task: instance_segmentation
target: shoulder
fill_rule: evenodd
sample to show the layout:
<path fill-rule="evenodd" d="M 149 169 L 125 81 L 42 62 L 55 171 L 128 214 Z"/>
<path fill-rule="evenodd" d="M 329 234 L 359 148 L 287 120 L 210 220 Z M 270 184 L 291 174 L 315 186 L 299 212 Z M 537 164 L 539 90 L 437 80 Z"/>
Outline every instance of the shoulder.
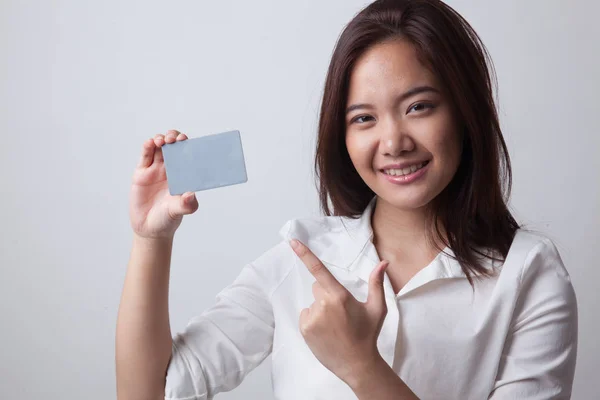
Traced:
<path fill-rule="evenodd" d="M 576 315 L 577 302 L 569 274 L 557 247 L 553 241 L 542 234 L 521 229 L 517 231 L 513 243 L 505 260 L 503 268 L 516 284 L 518 301 L 517 306 L 529 311 L 536 309 L 559 309 L 569 314 Z"/>
<path fill-rule="evenodd" d="M 266 282 L 277 285 L 277 282 L 281 282 L 293 268 L 298 259 L 288 242 L 292 239 L 297 239 L 309 247 L 314 254 L 322 261 L 329 264 L 337 265 L 348 264 L 353 256 L 353 252 L 357 246 L 352 246 L 352 233 L 357 231 L 356 226 L 358 220 L 343 217 L 322 216 L 314 217 L 299 218 L 288 220 L 279 230 L 281 241 L 263 253 L 250 263 Z"/>
<path fill-rule="evenodd" d="M 269 260 L 285 258 L 289 257 L 294 252 L 290 250 L 289 242 L 292 239 L 298 239 L 311 248 L 327 239 L 333 239 L 340 236 L 344 232 L 347 227 L 348 223 L 344 223 L 343 218 L 337 217 L 319 216 L 321 217 L 310 217 L 290 219 L 279 229 L 279 233 L 281 240 L 277 245 L 270 249 L 255 261 L 258 262 L 265 262 Z"/>
<path fill-rule="evenodd" d="M 551 239 L 541 233 L 520 229 L 516 233 L 509 251 L 505 260 L 505 264 L 512 264 L 519 267 L 519 275 L 521 281 L 529 277 L 530 275 L 544 271 L 551 271 L 559 276 L 563 279 L 570 279 L 562 258 L 556 245 Z"/>
<path fill-rule="evenodd" d="M 523 398 L 527 393 L 550 398 L 569 398 L 575 367 L 577 350 L 578 319 L 576 298 L 569 276 L 555 244 L 547 237 L 541 234 L 523 230 L 518 230 L 500 275 L 499 291 L 508 296 L 495 296 L 499 299 L 498 307 L 494 307 L 494 318 L 507 317 L 505 342 L 492 395 L 493 398 Z M 504 313 L 498 312 L 504 306 L 511 311 Z"/>
<path fill-rule="evenodd" d="M 345 233 L 349 230 L 353 230 L 359 219 L 353 219 L 345 217 L 331 216 L 316 216 L 314 217 L 307 217 L 288 220 L 281 228 L 279 232 L 284 239 L 296 238 L 302 241 L 318 240 L 324 236 L 328 236 Z"/>
<path fill-rule="evenodd" d="M 369 232 L 365 229 L 364 222 L 359 218 L 332 216 L 320 216 L 294 219 L 287 221 L 280 230 L 280 234 L 284 241 L 288 242 L 292 239 L 298 239 L 310 249 L 323 263 L 339 267 L 346 267 L 354 260 L 364 244 L 369 239 Z"/>

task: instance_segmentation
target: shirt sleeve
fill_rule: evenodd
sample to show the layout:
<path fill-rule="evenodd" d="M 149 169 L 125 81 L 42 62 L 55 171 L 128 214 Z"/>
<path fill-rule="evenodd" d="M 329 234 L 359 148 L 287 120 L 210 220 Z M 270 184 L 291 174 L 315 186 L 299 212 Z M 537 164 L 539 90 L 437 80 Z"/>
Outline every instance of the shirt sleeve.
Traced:
<path fill-rule="evenodd" d="M 519 294 L 516 302 L 512 327 L 507 337 L 493 390 L 488 398 L 493 400 L 508 399 L 570 399 L 576 360 L 578 325 L 577 304 L 573 286 L 556 247 L 550 240 L 545 239 L 529 252 L 522 273 Z"/>
<path fill-rule="evenodd" d="M 254 262 L 245 266 L 233 283 L 221 291 L 217 296 L 215 304 L 198 316 L 191 320 L 184 331 L 173 338 L 171 359 L 167 371 L 165 390 L 165 400 L 198 400 L 211 399 L 217 393 L 231 390 L 239 385 L 246 375 L 262 362 L 271 353 L 274 328 L 274 317 L 270 299 L 272 292 L 285 276 L 286 267 L 283 255 L 287 244 L 281 243 Z"/>

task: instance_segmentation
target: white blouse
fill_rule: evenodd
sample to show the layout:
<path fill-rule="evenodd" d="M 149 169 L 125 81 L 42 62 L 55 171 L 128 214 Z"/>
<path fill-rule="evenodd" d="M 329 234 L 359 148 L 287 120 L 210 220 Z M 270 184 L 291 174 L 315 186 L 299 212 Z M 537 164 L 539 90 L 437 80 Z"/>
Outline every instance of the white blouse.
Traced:
<path fill-rule="evenodd" d="M 476 279 L 473 289 L 448 248 L 417 274 L 396 295 L 386 274 L 384 283 L 388 311 L 378 341 L 378 348 L 383 358 L 420 399 L 570 399 L 577 349 L 577 304 L 571 281 L 555 246 L 548 238 L 519 229 L 503 265 L 483 261 L 482 266 L 496 270 L 495 276 Z M 270 354 L 272 358 L 272 386 L 275 398 L 283 400 L 341 400 L 357 398 L 347 385 L 318 362 L 305 342 L 298 328 L 300 311 L 314 302 L 311 286 L 315 279 L 288 245 L 289 238 L 297 238 L 307 245 L 341 283 L 360 301 L 366 301 L 369 275 L 379 260 L 372 238 L 371 219 L 375 197 L 359 219 L 328 217 L 291 220 L 281 229 L 282 241 L 242 269 L 235 281 L 218 294 L 216 304 L 191 320 L 185 331 L 174 336 L 172 354 L 166 377 L 165 400 L 193 400 L 210 399 L 217 393 L 231 390 L 240 384 L 243 378 Z"/>

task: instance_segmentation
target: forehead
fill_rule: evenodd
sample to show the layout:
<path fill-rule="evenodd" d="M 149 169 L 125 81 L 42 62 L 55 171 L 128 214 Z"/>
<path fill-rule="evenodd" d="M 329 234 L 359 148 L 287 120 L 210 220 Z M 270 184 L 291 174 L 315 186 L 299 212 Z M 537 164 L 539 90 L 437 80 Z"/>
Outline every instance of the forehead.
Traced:
<path fill-rule="evenodd" d="M 431 71 L 418 59 L 416 50 L 412 44 L 405 40 L 398 39 L 377 44 L 368 49 L 356 62 L 351 72 L 350 77 L 349 98 L 371 94 L 383 94 L 390 92 L 404 91 L 415 86 L 426 85 L 438 87 L 437 80 Z"/>

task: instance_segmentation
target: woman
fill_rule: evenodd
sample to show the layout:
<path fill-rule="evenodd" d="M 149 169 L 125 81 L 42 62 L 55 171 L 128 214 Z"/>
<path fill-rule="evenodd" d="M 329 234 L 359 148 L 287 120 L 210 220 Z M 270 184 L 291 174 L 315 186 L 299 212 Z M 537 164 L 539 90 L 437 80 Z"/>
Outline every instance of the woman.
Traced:
<path fill-rule="evenodd" d="M 195 195 L 169 196 L 160 146 L 187 138 L 175 130 L 146 141 L 133 180 L 130 209 L 134 241 L 119 313 L 117 332 L 117 378 L 119 399 L 207 399 L 234 388 L 271 353 L 273 390 L 277 399 L 561 399 L 570 397 L 576 359 L 577 307 L 571 282 L 554 244 L 544 237 L 521 229 L 506 206 L 512 170 L 493 99 L 488 55 L 478 36 L 461 16 L 438 0 L 379 0 L 366 7 L 349 23 L 337 43 L 328 72 L 320 116 L 316 162 L 324 218 L 291 220 L 281 229 L 283 241 L 244 267 L 236 280 L 219 294 L 215 305 L 191 321 L 185 331 L 171 338 L 167 303 L 170 259 L 174 233 L 184 216 L 199 208 Z"/>

